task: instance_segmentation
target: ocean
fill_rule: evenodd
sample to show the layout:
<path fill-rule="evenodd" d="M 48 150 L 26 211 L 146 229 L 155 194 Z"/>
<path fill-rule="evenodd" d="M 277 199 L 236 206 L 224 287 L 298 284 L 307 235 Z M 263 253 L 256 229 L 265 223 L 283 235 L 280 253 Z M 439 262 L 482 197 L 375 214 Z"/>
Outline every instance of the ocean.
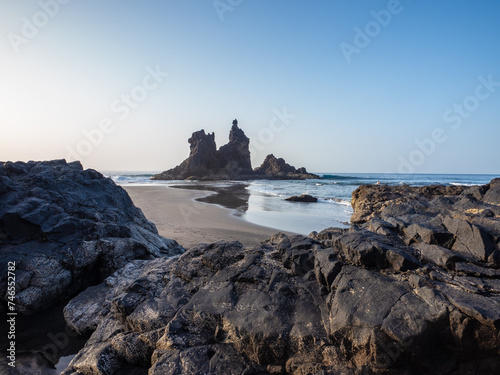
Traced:
<path fill-rule="evenodd" d="M 462 174 L 407 174 L 343 173 L 317 173 L 322 179 L 294 181 L 266 180 L 243 181 L 248 201 L 241 215 L 247 221 L 279 230 L 288 231 L 306 235 L 313 231 L 318 231 L 330 227 L 347 227 L 352 213 L 350 201 L 352 192 L 362 184 L 374 184 L 378 183 L 391 185 L 407 184 L 413 186 L 420 186 L 436 184 L 472 186 L 486 184 L 498 175 Z M 189 185 L 193 187 L 198 184 L 209 185 L 220 188 L 242 183 L 242 181 L 218 181 L 214 182 L 178 181 L 150 181 L 153 172 L 139 172 L 135 171 L 123 172 L 108 171 L 104 174 L 111 178 L 119 185 L 137 186 L 146 185 Z M 283 200 L 289 196 L 307 194 L 318 197 L 318 203 L 304 203 L 288 202 Z"/>

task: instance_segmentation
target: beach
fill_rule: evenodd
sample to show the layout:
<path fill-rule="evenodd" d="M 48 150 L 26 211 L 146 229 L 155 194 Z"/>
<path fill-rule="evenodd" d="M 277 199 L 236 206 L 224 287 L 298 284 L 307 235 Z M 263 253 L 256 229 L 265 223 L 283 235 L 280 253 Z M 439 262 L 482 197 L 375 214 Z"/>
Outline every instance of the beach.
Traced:
<path fill-rule="evenodd" d="M 141 209 L 147 218 L 155 224 L 161 236 L 175 240 L 185 248 L 189 248 L 199 243 L 210 243 L 223 240 L 230 241 L 239 241 L 245 246 L 256 245 L 265 240 L 280 230 L 251 223 L 242 218 L 239 211 L 213 204 L 196 201 L 195 199 L 204 197 L 214 192 L 189 189 L 181 189 L 164 186 L 123 186 L 132 199 L 135 205 Z"/>
<path fill-rule="evenodd" d="M 175 239 L 185 247 L 201 242 L 211 242 L 221 240 L 238 240 L 245 244 L 257 244 L 276 232 L 295 233 L 306 235 L 330 227 L 347 228 L 352 214 L 351 199 L 352 192 L 361 185 L 367 184 L 398 185 L 424 186 L 436 184 L 473 186 L 484 184 L 493 179 L 495 175 L 449 175 L 397 174 L 322 174 L 322 180 L 281 181 L 277 180 L 236 181 L 150 181 L 152 173 L 142 172 L 133 172 L 127 173 L 107 172 L 106 174 L 129 193 L 134 202 L 157 227 L 163 237 Z M 309 194 L 319 199 L 317 203 L 301 203 L 284 201 L 291 196 L 298 196 L 302 194 Z"/>
<path fill-rule="evenodd" d="M 375 175 L 381 184 L 361 184 L 352 193 L 351 228 L 336 227 L 335 215 L 327 216 L 328 211 L 345 208 L 344 192 L 371 176 L 336 176 L 318 181 L 219 181 L 128 184 L 123 188 L 94 170 L 84 170 L 82 164 L 57 161 L 0 163 L 0 218 L 0 237 L 3 241 L 2 264 L 12 275 L 3 274 L 2 286 L 15 281 L 15 299 L 5 292 L 4 312 L 17 318 L 1 336 L 15 335 L 17 341 L 1 348 L 17 366 L 7 374 L 54 373 L 164 374 L 170 367 L 181 373 L 240 373 L 244 372 L 301 374 L 289 366 L 333 372 L 343 368 L 354 374 L 360 363 L 370 371 L 381 368 L 375 358 L 389 348 L 404 348 L 387 364 L 398 373 L 467 373 L 471 363 L 489 373 L 498 373 L 500 270 L 500 178 L 483 185 L 476 184 L 485 176 L 428 176 L 449 181 L 436 185 L 394 183 Z M 312 233 L 274 236 L 272 241 L 259 244 L 283 228 L 300 225 L 321 229 Z M 319 197 L 316 204 L 286 202 L 283 197 L 306 190 Z M 343 356 L 335 355 L 342 346 L 336 336 L 353 344 Z M 178 345 L 174 350 L 163 350 L 166 341 Z M 456 365 L 448 371 L 448 359 Z M 324 216 L 315 223 L 316 214 Z"/>

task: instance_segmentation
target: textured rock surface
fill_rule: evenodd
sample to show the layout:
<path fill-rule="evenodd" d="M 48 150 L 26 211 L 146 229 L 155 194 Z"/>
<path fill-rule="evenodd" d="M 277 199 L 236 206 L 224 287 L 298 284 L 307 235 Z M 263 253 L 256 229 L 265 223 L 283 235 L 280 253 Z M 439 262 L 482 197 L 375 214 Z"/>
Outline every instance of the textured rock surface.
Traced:
<path fill-rule="evenodd" d="M 3 309 L 7 282 L 7 262 L 16 262 L 16 310 L 21 313 L 30 314 L 46 308 L 57 302 L 67 299 L 93 283 L 97 283 L 134 259 L 150 259 L 154 257 L 178 254 L 183 249 L 174 241 L 159 237 L 155 226 L 145 218 L 141 211 L 135 207 L 125 191 L 94 170 L 83 170 L 79 162 L 70 163 L 60 160 L 51 162 L 0 163 L 0 293 Z"/>
<path fill-rule="evenodd" d="M 317 198 L 310 195 L 304 194 L 303 195 L 297 196 L 293 196 L 285 199 L 286 201 L 297 202 L 313 203 L 317 202 L 318 199 Z"/>
<path fill-rule="evenodd" d="M 190 145 L 190 154 L 189 158 L 185 160 L 178 166 L 155 177 L 157 179 L 186 179 L 192 176 L 198 176 L 202 175 L 208 171 L 212 173 L 220 168 L 220 163 L 217 153 L 214 133 L 205 134 L 205 130 L 199 130 L 201 131 L 194 132 L 188 141 Z"/>
<path fill-rule="evenodd" d="M 283 158 L 276 158 L 273 154 L 269 154 L 264 161 L 260 167 L 254 169 L 255 178 L 270 179 L 289 179 L 294 180 L 299 179 L 316 179 L 320 178 L 319 176 L 308 172 L 305 168 L 296 168 L 286 163 Z"/>
<path fill-rule="evenodd" d="M 281 158 L 277 159 L 272 155 L 268 155 L 260 167 L 253 170 L 251 165 L 249 145 L 250 140 L 238 126 L 238 121 L 234 120 L 229 136 L 229 142 L 217 150 L 215 142 L 214 133 L 205 134 L 204 130 L 193 133 L 192 137 L 188 140 L 190 144 L 190 156 L 179 165 L 174 168 L 153 176 L 152 180 L 180 180 L 187 179 L 210 180 L 227 180 L 278 179 L 306 179 L 319 178 L 319 176 L 309 173 L 303 168 L 296 169 L 288 164 Z"/>
<path fill-rule="evenodd" d="M 249 139 L 237 125 L 237 120 L 234 120 L 230 131 L 228 143 L 220 147 L 218 154 L 220 161 L 222 170 L 232 178 L 232 176 L 244 176 L 251 175 L 252 171 L 249 147 Z"/>
<path fill-rule="evenodd" d="M 491 189 L 492 184 L 480 189 L 363 186 L 353 194 L 353 206 L 363 210 L 353 217 L 357 223 L 348 229 L 330 228 L 307 237 L 276 234 L 260 246 L 244 249 L 238 241 L 198 245 L 177 258 L 134 261 L 90 292 L 83 293 L 68 304 L 65 313 L 68 323 L 80 332 L 93 332 L 89 341 L 63 374 L 122 374 L 125 368 L 142 368 L 150 374 L 484 374 L 500 373 L 500 273 L 497 256 L 500 225 L 499 206 L 483 201 Z M 477 235 L 474 249 L 466 236 Z M 91 295 L 100 295 L 99 304 Z"/>

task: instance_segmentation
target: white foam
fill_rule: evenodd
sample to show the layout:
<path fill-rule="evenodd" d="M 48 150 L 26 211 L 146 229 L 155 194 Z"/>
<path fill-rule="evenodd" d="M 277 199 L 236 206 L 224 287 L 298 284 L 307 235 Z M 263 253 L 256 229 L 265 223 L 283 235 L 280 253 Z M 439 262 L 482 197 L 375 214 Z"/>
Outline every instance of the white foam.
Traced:
<path fill-rule="evenodd" d="M 328 198 L 330 199 L 325 199 L 325 201 L 338 204 L 341 205 L 347 206 L 351 207 L 351 202 L 352 201 L 343 199 L 335 198 Z"/>
<path fill-rule="evenodd" d="M 457 186 L 481 186 L 481 184 L 467 183 L 461 183 L 455 182 L 451 182 L 450 185 Z"/>

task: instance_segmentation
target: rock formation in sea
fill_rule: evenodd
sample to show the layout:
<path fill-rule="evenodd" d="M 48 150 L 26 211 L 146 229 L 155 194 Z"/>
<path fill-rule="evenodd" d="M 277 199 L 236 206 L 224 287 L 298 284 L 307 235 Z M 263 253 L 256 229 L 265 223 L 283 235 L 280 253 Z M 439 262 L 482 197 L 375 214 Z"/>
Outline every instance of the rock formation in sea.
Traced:
<path fill-rule="evenodd" d="M 292 196 L 288 198 L 285 199 L 286 201 L 295 202 L 311 203 L 315 203 L 319 200 L 317 198 L 307 194 L 302 194 L 304 195 L 296 196 Z"/>
<path fill-rule="evenodd" d="M 319 176 L 308 173 L 305 168 L 297 169 L 287 164 L 282 158 L 278 159 L 272 155 L 268 155 L 260 167 L 253 170 L 251 165 L 249 145 L 250 140 L 238 126 L 238 122 L 234 119 L 229 136 L 229 142 L 217 150 L 214 133 L 206 134 L 203 129 L 192 134 L 188 141 L 190 145 L 190 154 L 188 158 L 174 168 L 153 176 L 152 180 L 180 180 L 187 179 L 210 180 L 241 180 L 264 179 L 304 179 L 319 178 Z"/>
<path fill-rule="evenodd" d="M 250 140 L 238 126 L 237 119 L 233 120 L 233 121 L 229 136 L 229 142 L 225 145 L 221 146 L 218 152 L 219 159 L 221 164 L 220 166 L 222 170 L 226 172 L 231 179 L 234 176 L 240 176 L 244 177 L 252 174 L 252 170 L 251 163 L 249 146 Z"/>
<path fill-rule="evenodd" d="M 81 293 L 65 307 L 67 323 L 80 333 L 94 333 L 63 374 L 122 374 L 121 369 L 140 368 L 152 375 L 161 374 L 456 374 L 500 374 L 500 182 L 498 178 L 485 186 L 468 188 L 437 186 L 422 187 L 369 185 L 358 188 L 351 197 L 354 213 L 349 229 L 330 228 L 308 236 L 277 234 L 257 247 L 245 248 L 238 242 L 220 242 L 195 246 L 179 257 L 133 261 L 100 284 Z"/>
<path fill-rule="evenodd" d="M 320 178 L 319 176 L 308 172 L 304 167 L 298 168 L 298 169 L 292 166 L 285 162 L 284 158 L 276 158 L 273 154 L 269 154 L 262 163 L 260 167 L 254 169 L 254 179 L 273 179 L 280 180 L 278 179 L 291 180 L 312 179 L 316 179 Z"/>
<path fill-rule="evenodd" d="M 93 170 L 84 170 L 79 162 L 67 163 L 63 160 L 42 162 L 0 162 L 0 282 L 1 310 L 6 309 L 7 266 L 9 262 L 15 262 L 16 288 L 15 306 L 18 313 L 31 314 L 47 308 L 56 303 L 67 300 L 90 285 L 97 283 L 135 259 L 147 259 L 178 254 L 183 250 L 176 242 L 159 236 L 156 227 L 144 217 L 142 211 L 134 206 L 127 193 L 110 179 Z"/>

